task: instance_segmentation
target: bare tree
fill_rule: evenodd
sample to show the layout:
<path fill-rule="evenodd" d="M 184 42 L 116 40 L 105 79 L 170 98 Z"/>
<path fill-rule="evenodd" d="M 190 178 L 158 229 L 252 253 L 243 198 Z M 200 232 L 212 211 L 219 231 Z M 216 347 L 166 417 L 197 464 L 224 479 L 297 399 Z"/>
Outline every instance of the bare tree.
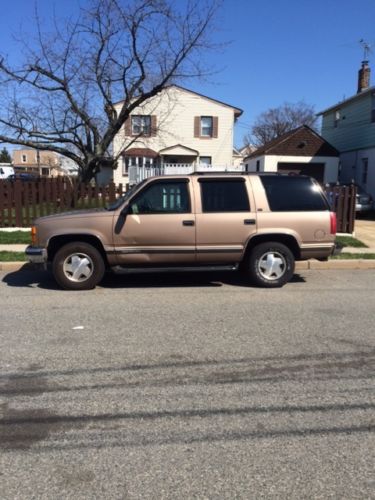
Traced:
<path fill-rule="evenodd" d="M 245 145 L 254 144 L 257 146 L 263 145 L 270 141 L 279 137 L 287 132 L 296 128 L 302 125 L 307 125 L 313 128 L 317 121 L 316 113 L 313 106 L 301 101 L 296 103 L 285 103 L 277 108 L 272 108 L 262 113 L 257 117 L 250 133 L 244 137 L 244 141 Z"/>
<path fill-rule="evenodd" d="M 81 9 L 77 19 L 64 22 L 55 20 L 53 33 L 44 32 L 37 14 L 35 44 L 23 39 L 24 63 L 16 68 L 4 56 L 0 56 L 1 111 L 0 116 L 0 142 L 20 145 L 57 152 L 78 163 L 83 181 L 89 181 L 103 165 L 112 165 L 118 160 L 111 155 L 111 143 L 133 110 L 174 82 L 206 74 L 202 54 L 214 46 L 209 41 L 218 5 L 217 0 L 187 0 L 181 3 L 170 0 L 89 0 L 89 8 Z M 120 108 L 114 105 L 122 100 Z"/>

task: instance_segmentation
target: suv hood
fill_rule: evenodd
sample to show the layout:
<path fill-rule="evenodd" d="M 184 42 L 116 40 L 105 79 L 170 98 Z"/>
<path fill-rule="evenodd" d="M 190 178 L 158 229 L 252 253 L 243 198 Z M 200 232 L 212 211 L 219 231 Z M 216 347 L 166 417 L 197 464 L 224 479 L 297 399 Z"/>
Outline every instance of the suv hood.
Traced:
<path fill-rule="evenodd" d="M 35 221 L 36 224 L 42 223 L 45 221 L 50 221 L 54 219 L 59 220 L 77 218 L 84 218 L 88 217 L 90 218 L 94 216 L 97 218 L 98 214 L 113 215 L 113 212 L 108 211 L 103 208 L 93 208 L 95 209 L 77 210 L 67 212 L 63 212 L 46 216 L 39 217 Z"/>

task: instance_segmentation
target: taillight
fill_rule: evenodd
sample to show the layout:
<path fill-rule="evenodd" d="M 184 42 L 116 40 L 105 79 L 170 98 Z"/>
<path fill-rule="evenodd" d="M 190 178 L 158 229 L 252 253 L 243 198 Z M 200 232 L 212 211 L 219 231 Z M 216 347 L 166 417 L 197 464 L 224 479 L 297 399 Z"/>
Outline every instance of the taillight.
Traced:
<path fill-rule="evenodd" d="M 35 226 L 32 226 L 31 231 L 31 241 L 33 246 L 35 246 L 37 242 L 37 231 Z"/>
<path fill-rule="evenodd" d="M 330 212 L 330 233 L 335 235 L 337 231 L 337 222 L 336 213 L 334 212 Z"/>

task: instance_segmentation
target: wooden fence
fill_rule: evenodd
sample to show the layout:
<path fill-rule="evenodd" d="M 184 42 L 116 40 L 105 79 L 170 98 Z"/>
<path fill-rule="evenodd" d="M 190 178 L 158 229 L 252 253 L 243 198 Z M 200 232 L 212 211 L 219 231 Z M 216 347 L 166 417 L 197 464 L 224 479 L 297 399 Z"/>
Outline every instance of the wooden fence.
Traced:
<path fill-rule="evenodd" d="M 56 178 L 43 178 L 36 181 L 26 182 L 20 180 L 12 181 L 0 180 L 0 227 L 30 227 L 36 217 L 72 210 L 88 208 L 103 207 L 107 204 L 114 201 L 125 192 L 125 186 L 112 183 L 105 187 L 100 187 L 89 184 L 87 185 L 80 183 L 75 179 L 60 177 Z"/>
<path fill-rule="evenodd" d="M 104 207 L 108 203 L 113 202 L 126 191 L 126 186 L 121 184 L 117 186 L 112 183 L 105 187 L 99 187 L 91 184 L 87 185 L 79 183 L 76 179 L 60 177 L 56 178 L 43 178 L 37 181 L 25 182 L 20 180 L 12 181 L 0 180 L 0 227 L 30 227 L 34 218 L 55 213 L 84 208 Z M 337 232 L 352 233 L 354 229 L 355 213 L 356 187 L 352 186 L 333 186 L 325 188 L 327 197 L 333 209 L 337 215 Z"/>
<path fill-rule="evenodd" d="M 357 189 L 355 185 L 349 185 L 345 186 L 341 185 L 335 185 L 333 186 L 329 186 L 325 188 L 326 195 L 333 211 L 336 212 L 337 220 L 337 232 L 342 233 L 354 233 L 356 199 Z"/>

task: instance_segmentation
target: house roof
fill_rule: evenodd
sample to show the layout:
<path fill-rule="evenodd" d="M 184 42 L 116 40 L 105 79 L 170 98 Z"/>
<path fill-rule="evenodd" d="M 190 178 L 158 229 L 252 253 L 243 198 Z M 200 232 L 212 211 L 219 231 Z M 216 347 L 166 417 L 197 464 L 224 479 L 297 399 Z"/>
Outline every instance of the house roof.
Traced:
<path fill-rule="evenodd" d="M 321 111 L 317 113 L 317 116 L 323 115 L 353 101 L 360 99 L 364 96 L 369 94 L 375 92 L 375 86 L 373 86 L 355 95 L 341 101 L 332 106 Z"/>
<path fill-rule="evenodd" d="M 329 143 L 325 139 L 312 129 L 306 125 L 302 125 L 265 144 L 249 155 L 247 158 L 254 158 L 265 155 L 301 156 L 339 156 L 339 152 Z"/>
<path fill-rule="evenodd" d="M 224 106 L 227 107 L 232 108 L 234 111 L 235 117 L 237 118 L 242 115 L 243 111 L 243 110 L 239 108 L 213 98 L 207 96 L 203 94 L 199 93 L 178 85 L 176 84 L 172 84 L 164 88 L 176 88 L 181 90 L 206 99 Z M 121 103 L 125 101 L 123 100 L 117 101 L 119 102 L 113 103 L 116 105 Z"/>
<path fill-rule="evenodd" d="M 149 148 L 131 148 L 127 150 L 124 150 L 122 153 L 123 156 L 134 157 L 142 157 L 155 158 L 159 156 L 158 152 L 155 151 Z"/>
<path fill-rule="evenodd" d="M 199 152 L 196 150 L 188 147 L 181 144 L 176 144 L 163 149 L 161 149 L 158 153 L 162 155 L 167 154 L 180 154 L 182 153 L 186 155 L 194 156 L 198 155 Z"/>

